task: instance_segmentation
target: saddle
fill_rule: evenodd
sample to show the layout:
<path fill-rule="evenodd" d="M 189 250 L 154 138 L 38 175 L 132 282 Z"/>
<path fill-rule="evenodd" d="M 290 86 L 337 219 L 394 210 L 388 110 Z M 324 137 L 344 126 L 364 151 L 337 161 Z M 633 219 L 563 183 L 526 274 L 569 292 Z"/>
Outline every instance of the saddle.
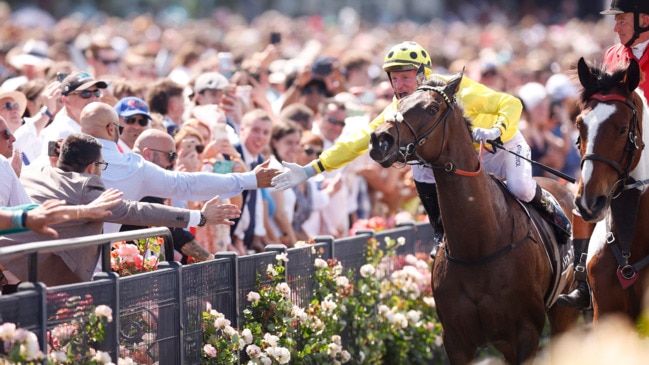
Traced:
<path fill-rule="evenodd" d="M 555 237 L 552 223 L 547 221 L 544 214 L 539 213 L 536 208 L 529 204 L 522 202 L 513 196 L 508 190 L 504 181 L 492 176 L 498 183 L 504 193 L 516 200 L 526 213 L 543 244 L 548 261 L 552 269 L 552 283 L 547 292 L 544 299 L 546 309 L 551 307 L 555 303 L 563 288 L 570 284 L 569 276 L 572 274 L 574 266 L 574 252 L 572 242 L 564 245 L 559 245 Z"/>

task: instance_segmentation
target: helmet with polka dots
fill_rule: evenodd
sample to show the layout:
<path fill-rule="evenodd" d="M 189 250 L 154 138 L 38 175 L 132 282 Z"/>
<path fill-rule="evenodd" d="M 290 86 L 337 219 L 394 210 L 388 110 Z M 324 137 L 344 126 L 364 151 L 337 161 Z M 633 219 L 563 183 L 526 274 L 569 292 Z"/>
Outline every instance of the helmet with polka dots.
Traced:
<path fill-rule="evenodd" d="M 417 43 L 412 41 L 406 41 L 398 44 L 392 47 L 385 56 L 382 69 L 389 74 L 391 72 L 398 71 L 417 70 L 422 65 L 424 66 L 425 74 L 428 78 L 432 73 L 432 62 L 427 51 Z"/>

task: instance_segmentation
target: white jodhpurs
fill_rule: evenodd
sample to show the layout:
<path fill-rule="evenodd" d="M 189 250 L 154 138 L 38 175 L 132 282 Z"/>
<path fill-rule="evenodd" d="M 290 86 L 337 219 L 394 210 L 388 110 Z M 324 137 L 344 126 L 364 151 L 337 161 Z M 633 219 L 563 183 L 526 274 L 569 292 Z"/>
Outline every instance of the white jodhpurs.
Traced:
<path fill-rule="evenodd" d="M 483 168 L 488 172 L 506 180 L 508 189 L 515 197 L 524 202 L 529 202 L 534 198 L 536 191 L 536 183 L 532 178 L 532 168 L 531 163 L 511 153 L 501 150 L 494 154 L 483 151 L 482 159 Z M 510 140 L 504 143 L 505 148 L 529 159 L 531 158 L 531 150 L 521 133 L 517 131 L 514 137 Z"/>

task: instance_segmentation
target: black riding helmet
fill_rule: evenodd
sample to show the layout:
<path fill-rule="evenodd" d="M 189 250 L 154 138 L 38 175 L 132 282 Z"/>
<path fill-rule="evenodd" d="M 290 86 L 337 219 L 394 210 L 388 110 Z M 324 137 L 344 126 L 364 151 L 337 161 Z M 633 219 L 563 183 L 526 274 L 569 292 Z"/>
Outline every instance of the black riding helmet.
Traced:
<path fill-rule="evenodd" d="M 613 15 L 631 12 L 634 14 L 634 33 L 632 37 L 624 46 L 630 47 L 640 34 L 644 32 L 649 31 L 649 27 L 640 27 L 639 20 L 639 13 L 649 14 L 649 0 L 612 0 L 609 9 L 601 12 L 599 14 L 608 15 Z"/>

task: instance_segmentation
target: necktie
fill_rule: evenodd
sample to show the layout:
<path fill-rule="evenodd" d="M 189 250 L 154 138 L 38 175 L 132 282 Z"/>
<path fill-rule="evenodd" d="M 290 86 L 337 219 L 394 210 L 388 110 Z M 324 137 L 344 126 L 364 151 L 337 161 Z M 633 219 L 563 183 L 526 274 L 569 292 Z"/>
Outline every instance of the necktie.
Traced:
<path fill-rule="evenodd" d="M 253 238 L 254 236 L 256 204 L 256 198 L 257 190 L 249 190 L 247 196 L 248 194 L 248 199 L 247 204 L 249 215 L 249 224 L 244 233 L 244 238 L 243 240 L 246 247 L 251 247 Z M 257 159 L 251 165 L 251 172 L 255 168 L 257 164 Z"/>

